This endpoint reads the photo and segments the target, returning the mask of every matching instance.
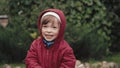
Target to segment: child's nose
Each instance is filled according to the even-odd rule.
[[[47,28],[47,32],[51,32],[51,28]]]

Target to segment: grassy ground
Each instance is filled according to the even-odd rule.
[[[116,63],[120,64],[120,53],[116,54],[115,54],[106,58],[103,59],[103,60],[116,62]]]
[[[12,68],[18,67],[25,68],[25,64],[21,63],[17,63],[19,64],[11,64]]]
[[[113,55],[112,55],[104,58],[100,60],[96,60],[92,59],[87,62],[92,63],[93,63],[101,61],[114,62],[120,64],[120,53],[118,53]]]
[[[25,65],[26,64],[20,63],[13,63],[9,64],[11,67],[12,68],[26,68]],[[4,65],[7,65],[5,64],[0,64],[0,68],[3,68]]]

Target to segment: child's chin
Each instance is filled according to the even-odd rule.
[[[48,41],[52,41],[54,39],[45,39]]]

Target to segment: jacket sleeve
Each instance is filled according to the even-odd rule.
[[[71,50],[69,50],[65,51],[62,61],[61,66],[60,64],[60,68],[75,68],[75,65],[76,59],[74,55],[72,48]]]
[[[38,62],[37,54],[36,50],[36,46],[35,41],[34,41],[31,46],[29,50],[28,51],[27,55],[25,59],[26,68],[42,68]]]

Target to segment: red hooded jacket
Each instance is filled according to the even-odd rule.
[[[27,55],[25,59],[25,63],[27,68],[75,68],[75,62],[76,60],[72,49],[69,45],[64,39],[64,33],[66,25],[66,20],[64,14],[61,10],[55,9],[48,9],[44,11],[40,14],[40,15],[38,19],[38,26],[40,34],[42,35],[41,33],[41,18],[44,13],[49,12],[54,12],[58,14],[61,20],[61,22],[59,34],[57,38],[56,40],[55,38],[54,44],[50,47],[49,48],[45,46],[45,44],[43,42],[43,38],[41,35],[41,38],[39,38],[33,41],[33,43],[31,45],[30,49],[28,51]]]

